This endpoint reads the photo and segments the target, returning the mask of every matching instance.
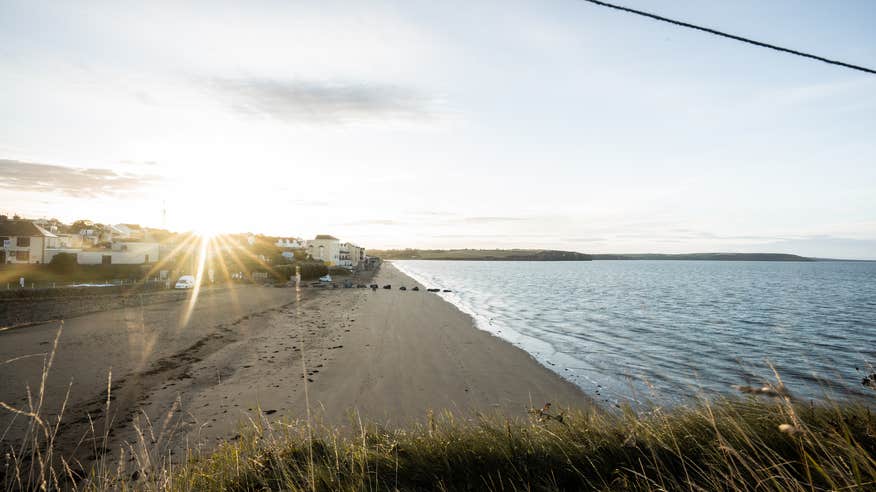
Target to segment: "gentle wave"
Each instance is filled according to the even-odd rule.
[[[478,327],[523,348],[543,364],[602,400],[616,403],[620,401],[671,403],[686,401],[694,394],[706,395],[733,392],[732,385],[758,385],[773,379],[773,365],[795,395],[804,398],[849,398],[872,397],[873,391],[861,385],[861,378],[874,371],[876,322],[876,262],[817,262],[813,263],[638,261],[554,262],[394,261],[393,261],[393,265],[425,286],[453,290],[439,295],[473,317]]]

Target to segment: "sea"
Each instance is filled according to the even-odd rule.
[[[452,290],[439,295],[473,317],[478,327],[530,353],[539,362],[575,384],[599,401],[616,404],[674,406],[702,398],[739,394],[739,386],[759,387],[781,381],[795,398],[824,401],[873,400],[876,390],[862,385],[862,380],[876,369],[876,262],[616,261],[567,262],[442,261],[392,261],[396,267],[427,287]]]

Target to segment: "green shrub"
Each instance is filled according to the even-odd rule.
[[[317,261],[303,261],[295,263],[300,268],[301,280],[314,280],[329,273],[329,269],[324,263]]]
[[[291,264],[281,264],[283,265],[274,266],[272,270],[273,270],[273,274],[276,279],[283,282],[288,281],[291,277],[295,275],[295,265]]]
[[[60,274],[70,274],[77,270],[78,266],[77,261],[77,255],[72,253],[59,253],[53,256],[49,264],[51,271]]]
[[[328,269],[328,273],[333,276],[347,276],[351,274],[350,270],[347,269],[343,267],[331,267],[329,268]]]

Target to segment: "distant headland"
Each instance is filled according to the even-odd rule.
[[[581,261],[604,260],[660,260],[693,261],[765,261],[806,262],[819,261],[821,260],[792,254],[772,253],[703,253],[681,254],[587,254],[568,251],[533,249],[391,249],[389,250],[369,250],[369,255],[388,260],[455,260],[478,261]]]

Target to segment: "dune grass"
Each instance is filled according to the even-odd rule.
[[[751,396],[664,411],[657,409],[642,414],[629,408],[609,413],[598,408],[571,410],[558,414],[536,410],[529,419],[507,419],[497,415],[478,415],[464,420],[449,413],[427,416],[422,423],[405,428],[388,428],[357,422],[354,430],[309,425],[304,421],[253,420],[236,440],[224,442],[212,453],[201,455],[192,450],[182,464],[137,459],[136,471],[106,463],[91,471],[88,478],[50,480],[49,486],[87,490],[179,490],[183,491],[340,490],[745,490],[769,491],[876,490],[876,424],[867,405],[801,405],[784,398],[766,399]]]
[[[177,490],[699,490],[876,490],[876,424],[865,406],[799,406],[784,400],[763,401],[752,398],[728,400],[669,411],[656,410],[643,414],[628,409],[613,414],[596,409],[570,411],[558,418],[538,412],[529,420],[508,420],[496,415],[460,420],[447,412],[408,429],[389,429],[362,424],[356,434],[342,437],[336,429],[314,431],[303,423],[261,423],[235,442],[226,443],[211,455],[193,459],[176,471],[164,486]]]

